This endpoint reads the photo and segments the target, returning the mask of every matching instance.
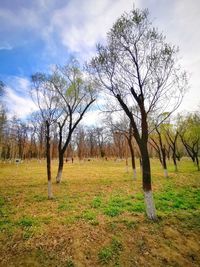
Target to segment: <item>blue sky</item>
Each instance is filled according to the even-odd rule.
[[[180,109],[193,111],[197,109],[200,102],[200,82],[199,78],[200,66],[200,55],[199,51],[200,35],[200,18],[199,16],[200,4],[199,0],[138,0],[134,1],[126,0],[28,0],[0,0],[0,77],[7,85],[7,92],[6,101],[10,114],[15,114],[22,117],[27,115],[31,111],[36,110],[29,97],[28,93],[29,81],[30,75],[38,71],[48,71],[54,63],[62,65],[67,62],[68,58],[73,55],[81,61],[89,60],[95,51],[95,44],[98,42],[104,42],[108,31],[114,22],[123,12],[131,9],[134,3],[135,7],[149,9],[154,25],[167,36],[167,40],[171,43],[180,46],[180,61],[183,66],[190,74],[190,90],[187,94]],[[95,114],[90,113],[90,121],[95,120]]]

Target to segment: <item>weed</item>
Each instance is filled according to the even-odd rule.
[[[114,259],[117,263],[120,251],[122,251],[123,247],[121,243],[117,238],[113,238],[110,245],[102,248],[98,255],[99,259],[99,261],[103,264],[107,264],[112,260]]]
[[[188,190],[188,188],[173,189],[171,186],[167,186],[165,190],[165,191],[156,194],[155,196],[156,202],[156,206],[159,211],[168,212],[172,212],[175,210],[193,210],[197,209],[200,204],[200,190],[198,189],[192,189]]]
[[[113,252],[111,247],[106,247],[102,248],[98,255],[99,261],[103,264],[108,264],[112,258],[113,256]]]
[[[135,193],[135,197],[134,195],[135,199],[139,200],[143,200],[144,199],[144,195],[141,193],[137,193],[136,195]]]
[[[130,220],[126,219],[128,220],[124,220],[121,222],[125,224],[124,225],[128,228],[126,229],[131,229],[136,227],[136,225],[137,225],[135,221],[131,220]]]
[[[104,210],[104,214],[109,215],[107,216],[113,217],[117,216],[126,210],[125,208],[126,206],[125,199],[118,196],[113,196],[115,197],[111,197],[107,205],[107,206]]]
[[[21,226],[26,228],[31,227],[34,225],[38,224],[37,220],[31,217],[23,217],[17,224]]]
[[[26,240],[30,239],[33,235],[33,232],[29,230],[27,231],[23,231],[23,239]]]
[[[120,251],[122,251],[123,247],[121,242],[116,238],[114,237],[112,240],[111,247],[113,251],[115,254],[119,254]]]
[[[12,227],[12,224],[10,220],[8,219],[3,219],[1,220],[0,221],[0,230],[4,230],[9,228]]]
[[[92,210],[86,210],[85,212],[84,210],[83,217],[84,219],[89,221],[93,221],[96,220],[96,213]]]
[[[135,202],[132,206],[128,208],[128,211],[133,212],[144,212],[145,208],[145,207],[143,202]]]
[[[71,215],[72,216],[69,216],[62,218],[61,222],[64,226],[65,225],[73,224],[75,221],[80,219],[80,217]]]
[[[70,259],[69,258],[66,262],[66,265],[64,266],[69,267],[75,267],[75,266],[72,260]]]
[[[112,207],[108,207],[104,210],[104,214],[109,215],[107,216],[113,217],[117,216],[122,213],[122,211],[119,207],[111,206]]]
[[[145,209],[143,201],[134,200],[130,200],[131,198],[131,196],[123,197],[115,196],[117,197],[111,197],[111,198],[108,203],[106,208],[104,210],[104,214],[109,215],[107,216],[113,217],[117,216],[122,213],[126,211],[129,212],[144,212]]]
[[[102,203],[102,199],[99,197],[95,197],[92,202],[91,204],[92,208],[99,208],[100,207]]]
[[[110,231],[114,231],[117,227],[117,226],[116,222],[112,222],[114,221],[110,222],[107,224],[108,231],[109,230]]]

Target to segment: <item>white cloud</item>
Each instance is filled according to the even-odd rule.
[[[6,9],[0,8],[0,18],[2,22],[6,22],[8,23],[4,23],[4,27],[10,29],[13,27],[18,30],[21,29],[27,28],[31,29],[37,27],[39,27],[39,23],[40,21],[38,13],[33,9],[25,8],[19,8],[16,13],[16,10]]]
[[[7,94],[5,98],[5,101],[8,108],[9,113],[9,117],[15,115],[20,118],[24,118],[32,112],[38,110],[38,109],[32,101],[31,99],[26,97],[27,98],[17,95],[16,93],[12,88],[8,87],[7,88]]]
[[[95,110],[91,111],[88,111],[84,116],[82,120],[82,124],[89,126],[90,126],[94,125],[99,126],[99,123],[100,125],[103,118],[103,114],[99,111],[97,110],[93,111]]]
[[[61,42],[73,52],[84,53],[88,53],[88,51],[94,50],[96,43],[103,40],[106,36],[106,34],[118,16],[120,16],[123,11],[128,10],[132,7],[132,0],[118,0],[114,1],[108,0],[97,1],[89,0],[82,1],[78,0],[71,0],[65,8],[59,9],[54,12],[52,19],[51,24],[54,30],[58,32],[61,39]]]
[[[51,56],[52,54],[57,55],[59,44],[60,42],[80,59],[88,59],[94,54],[96,42],[105,42],[106,34],[114,22],[124,11],[129,11],[133,6],[134,2],[138,8],[149,8],[154,25],[167,36],[168,41],[180,47],[181,62],[185,68],[191,75],[190,83],[191,85],[190,91],[186,96],[180,109],[195,110],[200,101],[200,81],[199,77],[200,61],[199,45],[200,41],[200,15],[199,17],[200,4],[200,0],[147,0],[114,0],[83,0],[53,1],[45,0],[25,1],[20,3],[16,0],[12,0],[12,4],[7,4],[6,7],[2,4],[0,8],[0,22],[2,26],[0,30],[1,36],[0,49],[11,49],[18,41],[21,37],[21,42],[27,42],[22,33],[25,32],[33,33],[33,39],[37,37],[45,41],[46,45],[45,57]],[[10,88],[10,110],[13,101],[21,103],[19,109],[22,108],[22,96],[29,85],[26,79],[18,77],[16,87],[13,82]],[[25,94],[25,100],[30,99]],[[18,108],[13,108],[17,112]]]
[[[28,93],[28,91],[30,87],[30,83],[26,78],[20,77],[12,77],[12,79],[10,82],[11,86],[7,86],[6,89],[6,94],[4,98],[4,100],[8,109],[8,114],[10,118],[14,115],[18,116],[16,117],[24,118],[32,112],[38,110],[38,109],[31,99]]]
[[[15,77],[15,79],[19,88],[20,88],[20,91],[27,92],[29,89],[31,85],[29,80],[27,78],[21,77]]]
[[[199,14],[200,6],[200,0],[190,0],[192,1],[184,0],[148,0],[150,1],[142,0],[136,0],[136,7],[143,8],[148,8],[150,12],[151,18],[153,19],[153,23],[158,29],[161,32],[165,35],[168,42],[179,47],[180,49],[180,63],[182,66],[188,73],[190,77],[189,81],[190,89],[188,93],[186,94],[180,107],[178,111],[186,110],[191,111],[195,111],[200,103],[200,81],[199,77],[200,63],[200,55],[199,51],[200,35],[200,18]]]

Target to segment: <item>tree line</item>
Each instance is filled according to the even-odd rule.
[[[128,158],[141,160],[140,152],[131,130],[126,121],[122,123],[120,120],[113,123],[106,123],[102,122],[100,127],[96,126],[89,126],[80,124],[75,131],[69,144],[64,154],[65,162],[73,158],[77,160],[105,159],[121,160]],[[150,158],[158,158],[163,168],[165,177],[168,177],[167,166],[167,161],[172,161],[174,165],[174,170],[178,172],[178,163],[182,157],[189,157],[199,171],[200,169],[199,165],[200,133],[200,115],[198,111],[194,113],[188,113],[184,115],[178,115],[174,118],[175,124],[169,121],[164,122],[149,135],[148,144],[149,154]],[[14,162],[15,159],[28,160],[37,159],[39,162],[46,157],[45,132],[45,123],[40,120],[40,114],[34,111],[25,121],[15,116],[8,120],[5,113],[1,119],[0,146],[0,151],[1,161],[6,162]],[[58,159],[59,155],[58,147],[59,141],[58,126],[56,122],[50,133],[51,137],[51,159]],[[132,164],[133,171],[135,171],[135,163]]]

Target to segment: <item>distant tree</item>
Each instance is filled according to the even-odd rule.
[[[189,156],[192,160],[194,162],[196,162],[197,168],[199,172],[200,170],[199,161],[198,156],[199,158],[200,144],[200,117],[199,113],[195,113],[193,114],[189,114],[185,117],[180,117],[179,120],[179,134],[182,142]]]
[[[124,111],[129,119],[133,130],[133,134],[140,150],[142,161],[143,187],[145,198],[147,216],[151,219],[156,219],[156,215],[155,210],[152,192],[150,163],[148,149],[148,136],[150,131],[148,121],[152,117],[157,118],[157,125],[167,118],[163,116],[164,111],[168,111],[167,117],[180,105],[187,83],[186,74],[182,72],[177,64],[177,48],[169,44],[165,41],[165,37],[154,28],[149,20],[147,10],[142,11],[138,10],[132,10],[131,12],[123,14],[116,22],[108,34],[107,45],[97,45],[97,56],[92,59],[91,64],[92,70],[96,77],[99,86],[107,91],[116,101]],[[137,114],[133,111],[137,110]]]
[[[89,152],[89,156],[92,157],[96,157],[98,156],[96,135],[96,131],[95,127],[88,127],[87,130],[86,139],[87,145]]]
[[[105,157],[106,153],[105,155],[105,147],[107,140],[108,137],[106,129],[103,127],[96,127],[95,130],[96,139],[97,145],[99,149],[99,154],[101,158]]]
[[[0,83],[0,157],[2,156],[3,148],[4,139],[5,135],[5,128],[7,124],[7,118],[6,109],[3,103],[3,97],[5,94],[5,85],[1,80]]]
[[[177,127],[174,125],[170,125],[165,129],[166,133],[166,139],[169,146],[172,152],[172,157],[175,169],[175,171],[178,171],[177,160],[180,161],[181,156],[179,151],[178,148],[178,139],[179,135]]]
[[[17,155],[20,159],[24,159],[25,157],[25,148],[28,141],[28,125],[26,123],[19,119],[15,118],[14,124],[15,130],[16,139],[18,150]]]
[[[165,136],[165,130],[162,124],[158,126],[155,126],[155,130],[151,133],[149,140],[150,143],[153,147],[157,153],[160,161],[164,170],[164,176],[167,177],[168,177],[167,162],[166,157],[167,159],[167,152]]]
[[[126,118],[123,113],[121,117],[119,116],[118,115],[118,120],[115,122],[113,121],[111,113],[110,115],[107,119],[107,126],[108,124],[110,128],[111,126],[111,131],[112,131],[114,136],[114,140],[116,139],[115,137],[117,133],[118,135],[118,137],[122,139],[123,135],[126,138],[130,152],[131,156],[131,163],[133,171],[133,179],[136,179],[136,170],[135,155],[133,139],[134,139],[133,130],[131,125],[126,115]],[[118,143],[117,147],[121,150],[123,151],[123,147]]]
[[[41,112],[36,111],[32,113],[29,118],[29,127],[30,125],[32,139],[35,139],[35,141],[37,144],[37,157],[40,162],[41,162],[41,159],[45,157],[45,127],[45,122],[42,117],[41,114]],[[30,153],[32,154],[31,150]]]
[[[84,129],[84,128],[79,126],[77,129],[76,133],[76,137],[77,153],[78,157],[80,161],[83,160],[83,159],[86,155],[86,133]]]
[[[36,137],[37,135],[37,129],[35,124],[31,124],[31,120],[29,118],[28,123],[29,126],[28,131],[28,136],[30,137],[29,142],[28,153],[27,155],[29,159],[36,158],[37,158],[38,154],[38,141]]]

